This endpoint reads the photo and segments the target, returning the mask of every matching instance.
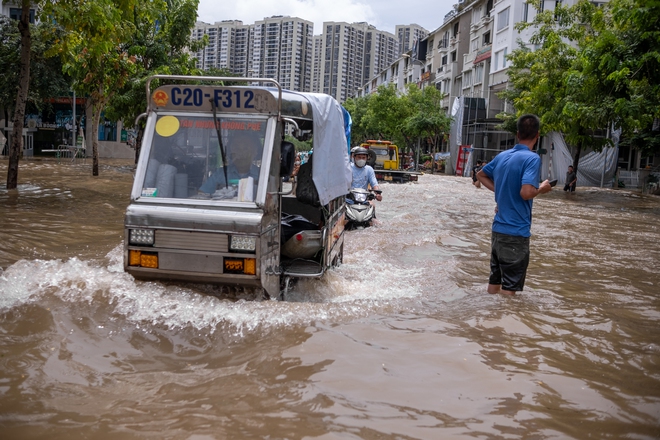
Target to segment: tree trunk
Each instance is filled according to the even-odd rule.
[[[578,168],[578,163],[580,158],[583,141],[580,141],[577,147],[577,149],[573,162],[573,168],[577,176]]]
[[[92,105],[92,172],[92,176],[99,176],[98,144],[98,129],[100,120],[101,108],[101,104],[93,100]]]
[[[98,136],[98,130],[101,114],[107,102],[107,99],[91,96],[92,116],[92,163],[93,161],[92,170],[92,176],[99,176],[99,154],[98,149],[99,145]],[[98,96],[103,96],[101,85]]]
[[[13,189],[17,188],[19,159],[22,153],[23,141],[22,133],[24,125],[25,111],[28,93],[30,74],[30,63],[31,41],[29,17],[30,13],[30,0],[23,0],[22,4],[21,17],[18,25],[21,36],[20,76],[13,120],[12,141],[9,147],[9,158],[7,178],[7,189]]]

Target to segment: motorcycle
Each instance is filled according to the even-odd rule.
[[[375,217],[375,208],[370,201],[376,199],[376,194],[379,194],[383,191],[377,190],[367,190],[360,188],[352,188],[347,196],[347,200],[351,200],[353,203],[348,202],[346,205],[346,214],[347,222],[344,228],[349,230],[358,229],[363,229],[372,225],[372,221]]]

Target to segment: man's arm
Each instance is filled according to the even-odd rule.
[[[489,190],[494,191],[494,184],[493,180],[484,173],[483,170],[479,170],[476,175],[477,179],[482,183],[482,185],[489,189]]]
[[[378,193],[375,196],[377,201],[382,201],[382,194]],[[375,185],[375,186],[371,188],[375,190],[380,190],[380,186],[379,185]]]
[[[520,196],[525,200],[529,200],[535,197],[540,194],[548,193],[552,188],[549,183],[549,180],[546,179],[545,181],[541,183],[538,189],[534,187],[534,186],[530,184],[526,184],[522,185],[520,192]]]

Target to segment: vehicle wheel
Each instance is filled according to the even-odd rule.
[[[372,150],[368,150],[368,155],[367,164],[372,167],[375,165],[377,157],[376,153]]]

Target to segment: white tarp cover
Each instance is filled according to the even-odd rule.
[[[589,152],[580,157],[578,164],[578,177],[577,186],[600,186],[602,181],[605,186],[611,186],[616,170],[618,156],[617,141],[615,137],[615,147],[606,147],[600,152]],[[546,142],[544,145],[548,152],[547,157],[543,159],[543,164],[542,177],[550,179],[558,179],[560,184],[565,184],[565,179],[568,166],[573,164],[573,158],[566,144],[562,134],[557,132],[549,132],[546,136]]]
[[[328,204],[332,199],[349,193],[352,180],[352,174],[348,154],[348,146],[344,126],[344,116],[340,105],[334,98],[329,95],[314,93],[303,94],[309,101],[312,108],[313,120],[313,179],[322,205]]]

